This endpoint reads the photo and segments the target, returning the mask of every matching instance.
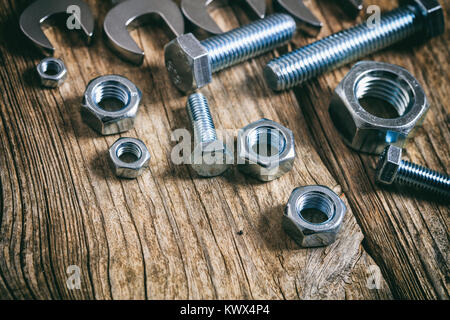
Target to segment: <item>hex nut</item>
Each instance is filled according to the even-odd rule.
[[[188,93],[204,86],[212,81],[212,71],[207,50],[191,33],[180,36],[168,43],[165,47],[165,64],[171,80],[178,89],[185,93]]]
[[[67,76],[67,69],[63,61],[59,59],[50,57],[42,59],[37,67],[37,72],[42,86],[50,88],[54,88],[59,86],[66,80]]]
[[[300,247],[319,247],[329,245],[335,241],[342,224],[346,211],[346,207],[344,203],[335,192],[325,186],[315,185],[296,188],[292,193],[286,206],[282,224],[285,231]],[[328,220],[318,223],[310,222],[301,214],[310,209],[318,210],[327,216]]]
[[[142,95],[141,91],[127,78],[117,75],[107,75],[96,78],[89,82],[85,92],[81,109],[82,117],[85,123],[98,132],[103,135],[108,135],[115,134],[127,131],[133,128],[135,119],[138,113],[140,103]],[[114,99],[120,101],[123,105],[120,109],[111,111],[103,108],[100,103],[106,99]]]
[[[109,148],[109,159],[115,175],[119,177],[131,179],[135,178],[141,175],[146,168],[148,168],[150,159],[150,154],[146,146],[141,140],[134,138],[120,138]],[[125,161],[120,158],[125,155],[133,156],[133,161]]]
[[[390,144],[402,147],[407,139],[413,135],[413,129],[421,124],[429,108],[428,102],[423,89],[418,82],[408,71],[401,67],[385,63],[365,61],[356,64],[344,78],[335,90],[329,110],[333,123],[347,145],[356,150],[379,155],[385,147]],[[399,116],[395,118],[380,118],[366,111],[361,105],[359,100],[367,97],[376,98],[387,102],[395,108]]]
[[[388,145],[380,156],[376,171],[376,181],[383,184],[392,184],[397,176],[397,173],[402,161],[402,149],[392,145]]]
[[[414,5],[414,7],[419,8],[419,12],[423,21],[423,37],[417,37],[419,41],[425,41],[431,38],[439,35],[443,33],[445,29],[445,21],[442,7],[438,0],[402,0],[400,5]]]
[[[274,180],[291,170],[296,156],[294,138],[292,131],[285,127],[271,120],[265,119],[261,119],[245,127],[239,131],[237,141],[237,158],[238,168],[243,172],[265,182]]]

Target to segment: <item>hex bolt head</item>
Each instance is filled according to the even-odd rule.
[[[204,86],[212,81],[212,74],[211,67],[208,56],[208,52],[196,38],[193,34],[189,33],[178,37],[167,44],[165,48],[165,63],[170,77],[172,81],[178,89],[184,92],[191,92],[196,89]]]
[[[393,145],[388,145],[380,156],[375,177],[377,182],[388,185],[395,183],[403,185],[435,195],[444,200],[448,200],[450,195],[450,178],[447,174],[441,173],[417,164],[402,160],[401,161],[402,149]]]
[[[284,14],[275,14],[265,18],[216,36],[211,37],[200,42],[191,34],[182,35],[168,43],[165,48],[165,64],[174,85],[181,91],[185,93],[190,93],[212,82],[212,73],[216,72],[262,54],[288,42],[294,35],[296,28],[295,20],[291,16]]]

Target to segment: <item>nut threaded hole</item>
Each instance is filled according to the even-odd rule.
[[[302,196],[302,197],[297,200],[296,207],[296,211],[299,216],[304,220],[310,223],[317,224],[324,223],[332,219],[335,213],[335,206],[330,198],[326,194],[318,192],[312,192]]]
[[[124,162],[129,163],[133,163],[139,160],[142,156],[142,151],[138,145],[132,142],[128,142],[121,144],[117,149],[116,154],[119,159]]]
[[[414,97],[412,89],[407,82],[400,78],[394,73],[386,71],[373,71],[366,74],[360,79],[357,82],[355,86],[355,95],[359,101],[360,104],[365,110],[374,115],[381,118],[395,118],[403,115],[408,112],[414,101]]]
[[[41,68],[42,72],[49,76],[55,76],[59,74],[62,70],[63,69],[61,65],[56,61],[52,60],[46,60],[41,63]]]
[[[104,110],[109,111],[117,111],[122,109],[126,107],[130,99],[130,93],[128,89],[124,85],[117,81],[107,81],[99,84],[93,91],[93,99],[98,106]]]
[[[247,138],[247,142],[250,150],[261,156],[265,156],[269,157],[279,155],[285,150],[286,146],[286,139],[283,134],[280,130],[274,127],[267,126],[263,126],[255,129],[251,132],[249,134]]]

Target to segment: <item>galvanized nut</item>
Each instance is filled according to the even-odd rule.
[[[296,188],[292,193],[287,204],[283,218],[283,228],[288,235],[301,247],[315,247],[326,246],[334,242],[341,227],[346,211],[346,207],[344,203],[335,192],[324,186],[317,185]],[[321,217],[325,215],[324,219]]]
[[[63,61],[59,59],[51,57],[42,59],[37,68],[37,72],[39,76],[41,84],[45,87],[54,88],[60,86],[64,82],[67,77],[67,70],[65,65]]]
[[[414,128],[422,122],[429,107],[427,99],[423,89],[417,80],[404,68],[391,64],[376,62],[364,61],[356,64],[344,78],[335,90],[329,110],[333,122],[347,145],[356,150],[374,154],[380,154],[386,146],[390,144],[402,147],[408,137],[412,136]],[[366,97],[380,99],[387,102],[393,106],[398,114],[397,118],[381,118],[370,113],[363,108],[359,101]]]
[[[243,128],[238,134],[237,144],[238,154],[237,159],[238,163],[238,167],[241,171],[254,177],[262,181],[271,181],[277,179],[287,172],[291,170],[296,156],[294,138],[292,131],[285,127],[271,120],[261,119]]]
[[[89,82],[85,92],[81,109],[82,118],[88,125],[98,132],[104,135],[108,135],[115,134],[127,131],[133,128],[135,119],[138,113],[139,105],[142,95],[141,91],[127,78],[117,75],[107,75],[96,78]],[[104,104],[112,101],[119,102],[120,106],[118,109],[107,108]]]
[[[150,159],[150,154],[146,146],[141,140],[134,138],[119,138],[109,149],[110,162],[115,175],[119,177],[132,179],[141,175],[146,168],[148,168]]]

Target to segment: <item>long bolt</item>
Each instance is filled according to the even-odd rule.
[[[296,24],[293,18],[286,14],[275,14],[268,17],[219,35],[211,37],[202,41],[197,40],[192,34],[185,34],[173,40],[166,45],[165,52],[166,65],[173,83],[183,92],[190,92],[206,85],[212,81],[212,73],[234,65],[269,51],[289,41],[294,35],[296,28]]]
[[[186,106],[193,130],[194,136],[194,151],[192,155],[191,162],[192,167],[200,176],[211,177],[219,175],[229,168],[231,157],[222,141],[218,140],[215,128],[210,111],[207,99],[200,93],[194,93],[188,97],[187,106]]]
[[[264,75],[270,88],[277,91],[288,89],[336,68],[413,36],[420,40],[427,39],[443,33],[445,24],[442,9],[437,0],[409,0],[410,5],[403,6],[384,15],[377,24],[371,25],[364,23],[332,35],[273,60],[268,63],[264,70]]]
[[[388,184],[397,183],[439,195],[448,196],[450,195],[450,176],[407,161],[401,160],[402,148],[391,145],[385,149],[380,158],[377,170],[376,180],[381,183]]]

